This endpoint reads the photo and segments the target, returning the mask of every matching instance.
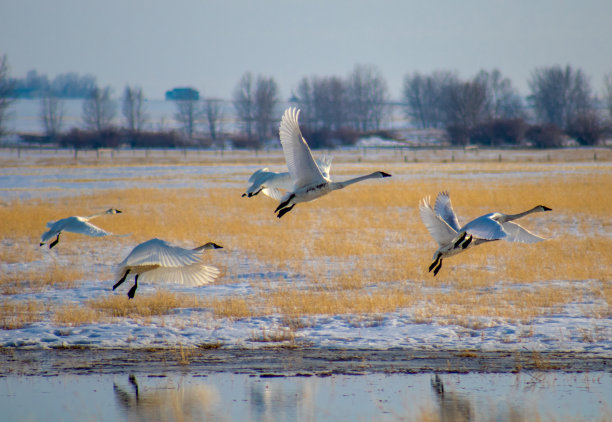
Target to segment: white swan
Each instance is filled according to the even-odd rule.
[[[338,190],[350,185],[367,179],[376,178],[390,177],[390,174],[380,171],[341,182],[333,182],[329,177],[324,175],[321,169],[314,160],[310,149],[299,128],[298,120],[300,109],[290,108],[285,111],[280,124],[279,135],[286,161],[293,184],[293,188],[282,197],[280,203],[276,209],[277,217],[280,218],[294,207],[297,203],[310,201],[318,198],[334,190]]]
[[[432,263],[429,268],[436,276],[442,265],[442,259],[459,253],[471,246],[475,246],[483,243],[502,239],[513,242],[534,243],[545,239],[530,232],[512,221],[535,212],[550,211],[548,207],[540,205],[519,214],[504,214],[497,212],[486,214],[473,220],[461,227],[452,207],[448,192],[440,192],[437,197],[434,208],[430,207],[430,197],[423,198],[419,205],[421,218],[431,235],[438,243],[439,247],[434,254]]]
[[[108,214],[113,214],[122,213],[119,210],[112,208],[104,212],[85,217],[79,216],[73,216],[58,220],[59,221],[49,221],[46,226],[49,230],[45,232],[41,235],[41,239],[40,246],[42,246],[50,239],[56,236],[55,240],[49,244],[49,249],[53,248],[59,241],[60,234],[63,232],[69,232],[96,237],[111,235],[112,233],[106,231],[90,223],[89,220],[101,216]]]
[[[246,193],[242,194],[242,197],[253,197],[261,192],[270,197],[279,201],[285,193],[282,191],[288,191],[292,190],[293,186],[292,180],[289,172],[276,172],[270,171],[267,167],[256,171],[250,176],[248,180],[251,185],[247,188]],[[328,179],[332,160],[331,157],[324,156],[316,160],[319,167],[324,177]]]
[[[219,274],[219,270],[212,266],[204,265],[201,261],[200,252],[207,249],[218,249],[223,247],[211,242],[193,249],[187,249],[172,245],[165,241],[155,238],[136,246],[124,260],[118,265],[117,276],[121,277],[113,287],[113,291],[125,281],[129,273],[135,273],[134,284],[127,294],[129,299],[133,298],[138,285],[139,276],[152,283],[167,282],[181,284],[189,286],[200,286],[212,282]]]

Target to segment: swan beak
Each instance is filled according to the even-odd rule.
[[[115,210],[117,214],[118,213],[122,213],[122,211],[120,210]]]
[[[380,173],[383,178],[387,177],[391,177],[392,175],[385,172],[383,172],[381,171]]]
[[[552,209],[548,207],[544,206],[541,206],[544,212],[545,211],[551,211]]]

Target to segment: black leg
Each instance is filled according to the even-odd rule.
[[[296,194],[291,194],[287,200],[279,204],[277,208],[276,208],[274,212],[277,212],[282,209],[286,207],[293,198],[295,195]],[[291,209],[293,207],[292,205]],[[280,219],[280,214],[279,217]]]
[[[135,284],[130,289],[127,294],[127,295],[129,299],[133,299],[136,290],[138,285],[137,286],[138,275],[136,275],[135,278]]]
[[[438,255],[429,267],[429,272],[431,272],[434,267],[436,267],[440,259],[440,255]]]
[[[467,248],[472,241],[473,237],[471,234],[461,245],[462,248],[465,249]]]
[[[284,208],[279,211],[277,217],[280,218],[287,213],[292,210],[292,209],[295,205],[295,204],[288,207]]]
[[[434,270],[433,272],[434,278],[440,270],[442,266],[442,259],[440,259],[438,265]]]
[[[125,281],[127,276],[130,271],[131,270],[127,269],[124,274],[122,278],[114,285],[112,289],[114,290]]]
[[[51,243],[50,242],[49,249],[50,249],[54,247],[59,241],[60,234],[58,234],[55,240]]]
[[[463,233],[459,238],[454,244],[453,248],[458,248],[461,243],[462,243],[465,238],[467,234],[468,233],[464,232]]]

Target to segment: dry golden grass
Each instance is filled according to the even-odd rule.
[[[142,294],[131,300],[122,295],[110,295],[90,300],[85,305],[95,311],[99,312],[102,316],[136,318],[149,317],[169,314],[174,310],[180,308],[196,308],[200,307],[199,299],[191,295],[171,293],[167,291],[159,290],[152,294]]]
[[[46,310],[44,304],[40,301],[33,300],[19,301],[2,299],[0,302],[0,328],[6,330],[21,328],[35,322],[41,321],[44,317],[43,314]]]
[[[78,326],[86,324],[96,323],[101,321],[103,317],[100,311],[79,305],[64,305],[55,310],[52,317],[52,321],[56,324],[62,326]]]
[[[42,268],[31,266],[24,269],[14,270],[10,270],[0,276],[0,293],[7,295],[21,293],[25,291],[34,292],[38,292],[50,287],[59,288],[72,288],[76,286],[78,281],[83,280],[84,274],[81,268],[73,265],[67,266],[61,266],[56,263],[47,268]]]
[[[540,162],[462,162],[458,151],[455,163],[422,163],[422,157],[415,153],[416,164],[394,155],[388,163],[370,162],[367,157],[344,155],[334,162],[333,175],[339,179],[379,169],[390,171],[394,178],[354,185],[310,203],[298,205],[279,221],[272,212],[278,203],[261,195],[251,199],[241,198],[242,188],[167,189],[125,189],[101,191],[70,198],[8,201],[0,206],[0,221],[11,222],[0,227],[0,238],[12,247],[0,249],[0,260],[7,263],[22,262],[37,264],[44,251],[24,245],[36,245],[47,221],[73,215],[87,215],[112,206],[123,210],[124,214],[102,217],[95,223],[114,233],[133,233],[128,237],[93,239],[67,233],[55,252],[84,262],[103,258],[95,251],[124,249],[156,236],[191,248],[212,240],[226,249],[205,252],[204,259],[224,271],[219,283],[230,282],[238,262],[245,262],[260,271],[280,271],[303,278],[303,283],[277,285],[276,281],[254,285],[254,295],[195,299],[164,293],[129,301],[123,296],[109,296],[89,302],[81,313],[56,312],[56,318],[67,321],[100,317],[146,317],[165,314],[192,301],[190,306],[210,309],[216,318],[240,318],[278,313],[289,320],[298,320],[303,316],[327,314],[377,314],[412,308],[414,320],[426,322],[434,318],[451,322],[455,316],[466,326],[478,326],[477,317],[510,318],[524,321],[553,311],[582,295],[603,299],[609,306],[612,300],[612,268],[609,264],[612,226],[608,213],[612,206],[612,180],[607,167],[581,163],[557,165],[555,161],[572,161],[568,156],[533,159]],[[420,220],[417,203],[424,196],[434,196],[441,190],[450,190],[455,210],[463,223],[490,211],[516,213],[543,203],[554,211],[525,217],[520,224],[549,240],[531,245],[496,242],[478,247],[445,260],[441,273],[435,278],[426,270],[437,246]],[[40,264],[0,276],[0,284],[5,294],[16,293],[21,286],[42,278],[41,286],[67,280],[71,282],[87,277],[76,266],[39,269]],[[282,163],[282,154],[254,157],[237,155],[228,160],[213,154],[201,154],[199,163]],[[569,282],[582,280],[597,282],[600,287],[561,288],[550,282]],[[445,286],[444,292],[422,288]],[[246,180],[250,172],[236,167]],[[110,272],[97,275],[103,279],[112,278]],[[595,313],[605,318],[606,310]],[[115,255],[116,263],[125,257]],[[441,152],[437,160],[446,160]]]

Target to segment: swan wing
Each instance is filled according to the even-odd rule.
[[[457,235],[457,231],[451,227],[435,213],[431,206],[429,196],[421,200],[419,207],[421,219],[431,235],[440,246],[445,245],[453,241]]]
[[[330,179],[330,170],[332,162],[333,157],[326,155],[323,156],[316,159],[316,162],[322,174],[325,179]]]
[[[258,180],[261,176],[263,174],[267,172],[269,172],[268,168],[257,169],[249,178],[248,181],[249,183],[253,183]]]
[[[172,267],[181,267],[197,263],[201,261],[200,253],[191,249],[187,249],[172,245],[165,241],[158,239],[152,239],[135,247],[120,265],[121,268],[128,267],[149,266]]]
[[[460,233],[464,231],[479,239],[492,240],[504,239],[507,235],[500,223],[490,218],[494,214],[486,214],[471,221],[460,229]]]
[[[306,141],[303,137],[298,122],[299,111],[295,108],[288,108],[282,116],[279,132],[280,139],[287,165],[293,184],[294,190],[313,184],[325,183],[325,180],[318,166],[313,158],[311,151]]]
[[[265,195],[278,201],[280,201],[282,198],[284,194],[280,189],[276,188],[264,188],[262,191]]]
[[[443,220],[452,228],[457,232],[461,229],[456,215],[452,207],[451,201],[448,192],[440,192],[437,196],[434,208],[435,213]]]
[[[61,230],[66,232],[70,232],[80,234],[96,237],[100,237],[109,235],[113,234],[98,227],[87,221],[80,219],[77,217],[69,217],[63,221],[65,221]]]
[[[518,224],[511,222],[506,222],[502,224],[504,230],[508,235],[505,239],[512,242],[533,243],[541,241],[545,239],[532,233]]]
[[[142,273],[139,277],[139,281],[151,283],[173,283],[188,286],[201,286],[211,283],[219,274],[219,270],[215,267],[202,264],[200,262],[180,267],[161,267]]]

